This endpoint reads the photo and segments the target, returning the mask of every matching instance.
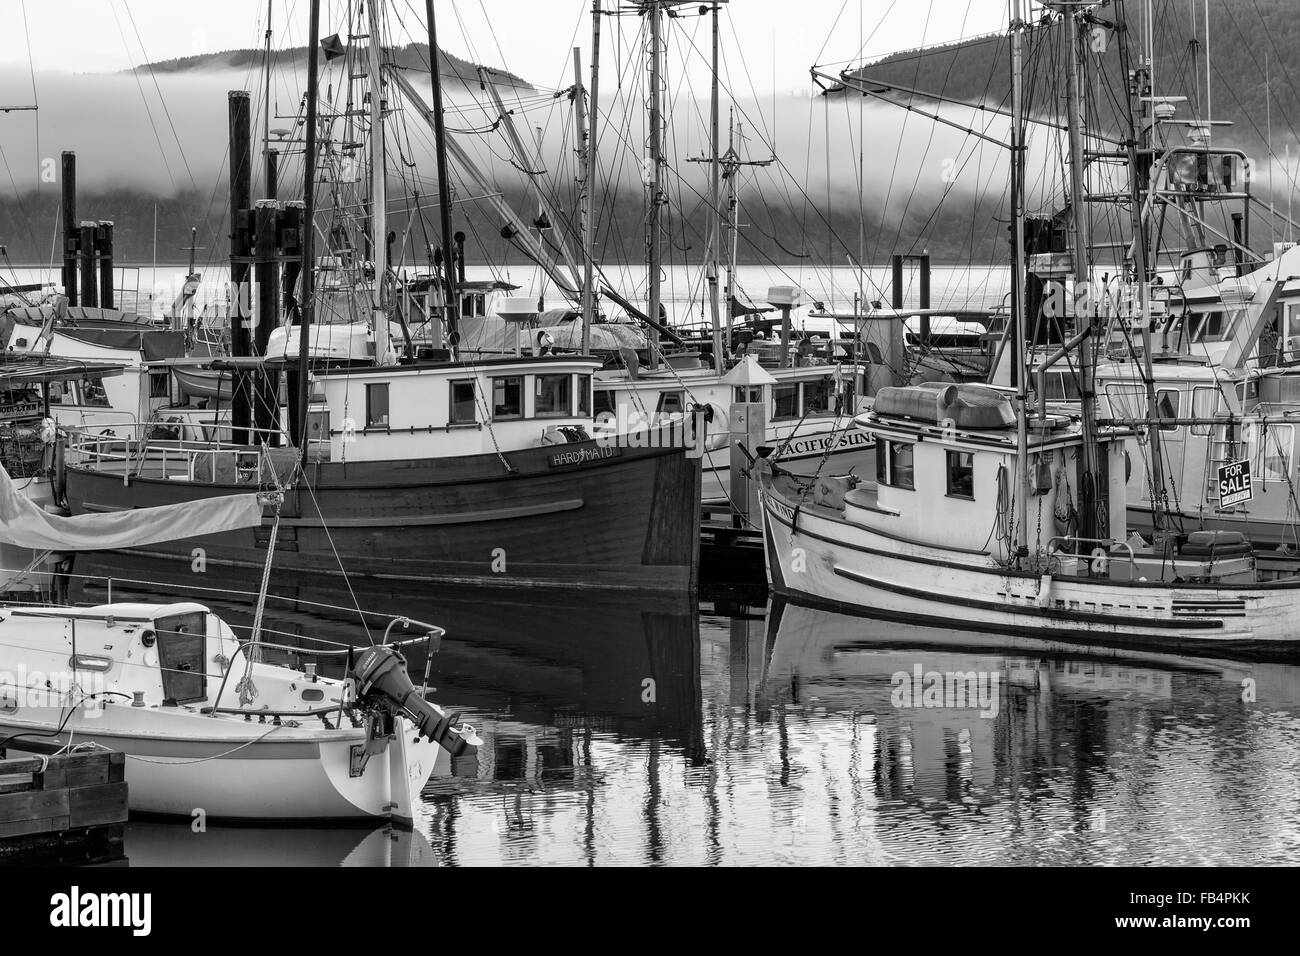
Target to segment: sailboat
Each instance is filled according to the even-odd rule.
[[[130,809],[137,812],[219,820],[338,820],[411,824],[419,792],[440,759],[471,750],[478,740],[471,729],[460,727],[412,686],[399,645],[384,643],[348,653],[345,679],[319,677],[316,662],[299,668],[266,662],[260,655],[280,650],[258,632],[242,642],[225,622],[201,603],[174,601],[165,603],[118,602],[88,607],[9,605],[0,610],[0,754],[46,754],[105,749],[126,754]],[[0,540],[20,547],[80,551],[140,546],[172,537],[212,534],[261,524],[263,495],[248,493],[105,515],[52,516],[27,499],[0,470]],[[403,625],[424,630],[426,643],[441,635],[441,629],[400,619]]]
[[[939,383],[880,389],[872,410],[856,421],[877,442],[876,483],[843,487],[838,497],[814,496],[811,483],[782,472],[779,466],[759,465],[770,584],[780,593],[825,606],[960,628],[1045,635],[1067,640],[1204,653],[1292,657],[1300,652],[1300,640],[1289,619],[1300,593],[1300,577],[1259,582],[1252,554],[1213,530],[1152,542],[1126,533],[1125,446],[1132,427],[1100,427],[1087,403],[1074,415],[1052,411],[1042,391],[1035,395],[1024,357],[1016,357],[1016,392],[984,385]],[[1011,30],[1013,276],[1025,275],[1023,112],[1020,62],[1023,21],[1014,16]],[[1079,533],[1057,517],[1071,514],[1072,488],[1089,488],[1089,526]],[[1028,341],[1025,301],[1018,282],[1013,283],[1012,310],[1018,349]],[[1092,333],[1089,324],[1061,354],[1068,354]],[[1142,315],[1149,314],[1146,282],[1140,282]],[[1155,420],[1156,408],[1147,408],[1144,423]],[[1145,264],[1139,251],[1137,273],[1145,276]]]

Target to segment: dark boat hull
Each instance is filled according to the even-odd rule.
[[[698,559],[700,466],[680,448],[601,448],[594,441],[525,449],[508,453],[509,471],[496,454],[410,461],[308,464],[304,479],[286,492],[276,536],[274,566],[281,570],[430,582],[680,593],[696,590]],[[121,466],[67,466],[67,500],[74,514],[123,510],[251,490],[248,484],[218,484],[164,478],[159,460],[148,460],[124,482]],[[179,575],[191,578],[209,564],[262,567],[274,522],[269,510],[260,528],[150,545],[138,553],[173,556]]]

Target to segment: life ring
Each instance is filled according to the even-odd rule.
[[[1106,551],[1100,547],[1096,547],[1091,551],[1090,556],[1091,560],[1089,565],[1091,572],[1095,575],[1102,575],[1106,574],[1108,567],[1109,557]]]

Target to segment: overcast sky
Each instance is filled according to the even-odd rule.
[[[869,56],[1001,30],[1007,21],[1007,0],[731,0],[724,15],[723,42],[735,85],[756,91],[805,92],[810,89],[808,70],[815,63],[843,63],[863,52]],[[36,71],[92,72],[125,70],[136,63],[262,45],[267,0],[0,0],[6,42],[0,46],[0,64],[29,64],[23,19]],[[451,53],[512,71],[539,86],[559,87],[570,82],[569,50],[577,44],[590,62],[591,0],[436,0],[440,44]],[[301,45],[307,26],[308,0],[272,0],[275,46]],[[411,34],[423,29],[424,0],[399,0],[388,5],[390,18],[403,21]],[[682,17],[677,43],[708,49],[707,18]],[[325,34],[339,26],[344,0],[322,0]],[[616,51],[615,26],[606,17],[607,58]],[[0,106],[23,99],[24,90],[0,90]]]

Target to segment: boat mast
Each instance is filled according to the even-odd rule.
[[[1149,172],[1139,165],[1137,122],[1142,122],[1141,147],[1144,153],[1151,150],[1154,124],[1145,112],[1153,100],[1154,90],[1150,85],[1150,61],[1143,58],[1135,72],[1136,81],[1132,86],[1134,93],[1127,115],[1129,134],[1126,139],[1130,177],[1130,208],[1133,237],[1133,254],[1135,278],[1138,284],[1140,329],[1142,344],[1142,365],[1147,404],[1148,423],[1147,428],[1151,469],[1153,522],[1156,530],[1163,530],[1165,526],[1163,502],[1165,488],[1157,400],[1153,376],[1150,297],[1147,232],[1143,214],[1144,197],[1147,193]],[[1124,75],[1129,75],[1128,46],[1125,29],[1118,30],[1121,68]],[[1116,20],[1123,27],[1126,23],[1124,0],[1115,0]],[[1143,28],[1150,31],[1150,21],[1148,17]],[[1137,115],[1139,109],[1145,110],[1140,121]]]
[[[309,444],[307,429],[309,396],[309,342],[314,310],[314,281],[315,267],[314,244],[315,180],[317,149],[320,0],[310,0],[309,32],[307,37],[308,65],[304,167],[304,206],[302,224],[302,259],[299,334],[299,366],[297,386],[297,434],[303,468],[307,465]]]
[[[1079,344],[1079,368],[1081,409],[1083,428],[1082,462],[1085,479],[1080,483],[1078,537],[1097,538],[1095,496],[1100,491],[1094,478],[1098,474],[1093,369],[1094,343],[1092,337],[1095,330],[1091,296],[1086,294],[1091,280],[1091,274],[1086,209],[1085,153],[1084,132],[1086,119],[1081,93],[1081,72],[1086,61],[1076,12],[1067,5],[1063,10],[1066,23],[1067,54],[1067,127],[1068,131],[1073,254],[1072,259],[1075,333],[1087,328],[1090,334],[1081,338]]]
[[[1024,28],[1020,0],[1008,0],[1010,15],[1010,56],[1012,101],[1011,146],[1011,195],[1013,230],[1011,302],[1018,352],[1012,358],[1016,389],[1017,439],[1017,455],[1015,485],[1015,519],[1017,523],[1017,556],[1027,556],[1029,527],[1027,512],[1029,470],[1028,455],[1027,393],[1028,379],[1025,357],[1028,353],[1023,285],[1025,281],[1024,171],[1022,69],[1022,32]]]
[[[583,324],[582,354],[590,354],[591,326],[595,317],[594,263],[595,245],[595,216],[591,207],[591,196],[594,190],[596,162],[596,130],[597,126],[601,4],[599,0],[593,0],[593,19],[590,105],[590,116],[584,112],[578,49],[574,51],[575,80],[580,126],[586,118],[585,130],[580,131],[579,140],[584,187],[582,191],[582,237],[583,277],[581,293],[582,320]]]
[[[660,323],[661,289],[661,260],[659,210],[664,200],[661,175],[662,127],[661,102],[661,0],[646,0],[642,10],[649,18],[649,153],[647,161],[648,210],[646,236],[646,259],[649,290],[647,314],[653,323]]]
[[[708,282],[709,287],[712,328],[712,341],[715,371],[721,372],[725,365],[726,353],[723,346],[721,327],[721,311],[719,293],[719,247],[721,239],[721,211],[719,201],[720,186],[719,127],[719,1],[715,0],[711,5],[712,35],[710,125],[710,180],[709,203],[710,212]]]
[[[271,67],[272,23],[272,10],[273,0],[267,0],[267,22],[265,34],[264,65],[264,96],[263,151],[264,157],[270,154],[270,101]]]
[[[432,92],[432,110],[435,132],[440,218],[443,248],[443,272],[446,301],[446,317],[447,339],[454,357],[458,358],[459,326],[459,302],[455,279],[456,271],[452,262],[451,198],[446,156],[447,152],[440,68],[441,56],[436,37],[436,23],[433,0],[426,0],[426,9]]]
[[[368,50],[370,145],[370,229],[374,275],[372,289],[372,318],[375,346],[375,361],[378,366],[392,363],[390,332],[384,292],[386,285],[388,265],[386,202],[386,157],[383,113],[384,105],[381,57],[382,51],[381,21],[379,0],[366,0],[368,16]]]

